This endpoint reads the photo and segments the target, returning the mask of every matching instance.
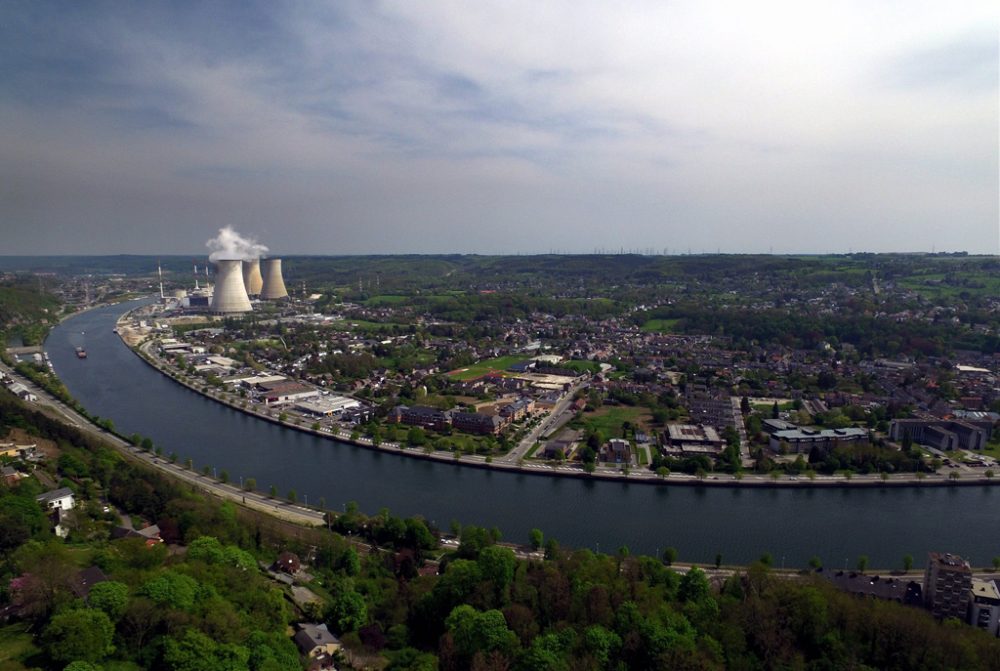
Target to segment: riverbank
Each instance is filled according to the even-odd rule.
[[[130,310],[118,319],[119,335],[123,343],[145,363],[180,385],[208,399],[242,413],[289,429],[383,453],[474,468],[522,474],[588,480],[599,480],[662,486],[741,488],[785,488],[792,489],[837,488],[966,487],[971,486],[1000,485],[1000,481],[984,476],[973,478],[954,478],[938,473],[919,478],[914,474],[890,476],[880,474],[870,475],[795,477],[774,478],[769,475],[745,474],[738,476],[727,474],[708,475],[704,477],[675,473],[662,476],[645,469],[636,469],[629,472],[600,467],[588,474],[581,466],[537,463],[512,463],[489,459],[478,455],[464,455],[457,459],[453,453],[429,452],[407,447],[400,443],[375,443],[367,437],[354,437],[346,431],[317,429],[290,421],[284,421],[268,411],[261,411],[204,390],[204,385],[189,380],[149,351],[154,341],[150,339],[133,346],[121,337],[121,327],[132,318]]]

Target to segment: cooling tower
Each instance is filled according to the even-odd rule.
[[[249,296],[258,296],[261,292],[263,282],[260,270],[260,262],[257,258],[242,261],[242,267],[243,279],[246,291]]]
[[[288,294],[283,281],[281,266],[281,259],[263,259],[263,284],[260,296],[265,300],[274,300],[283,298],[287,298]]]
[[[252,310],[251,304],[244,285],[242,273],[242,261],[236,259],[216,261],[217,274],[213,297],[211,303],[211,312],[219,314],[244,313]]]

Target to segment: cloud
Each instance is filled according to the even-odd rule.
[[[995,30],[968,34],[942,45],[921,48],[906,54],[890,65],[887,77],[892,84],[909,88],[942,87],[972,93],[995,93],[997,89],[1000,63],[1000,35]]]
[[[242,235],[229,225],[219,229],[217,236],[207,241],[206,245],[211,251],[209,258],[213,262],[224,259],[255,260],[269,251],[268,247],[259,243],[252,237]]]
[[[768,0],[751,5],[711,0],[698,4],[567,2],[458,3],[346,2],[331,5],[268,3],[4,3],[0,8],[0,206],[10,249],[29,251],[194,251],[219,225],[250,227],[292,252],[517,251],[624,246],[723,249],[728,251],[890,249],[906,244],[997,250],[996,42],[983,29],[995,27],[997,10],[991,3],[963,2],[945,12],[933,3],[848,3],[834,7]],[[86,233],[37,236],[39,231]]]

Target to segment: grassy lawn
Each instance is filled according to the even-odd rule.
[[[451,371],[448,375],[454,379],[462,381],[475,379],[492,372],[502,372],[512,365],[530,360],[529,358],[521,356],[505,356],[497,358],[481,361],[477,363],[455,371]]]
[[[364,301],[365,305],[373,307],[377,307],[385,305],[396,305],[407,301],[408,297],[401,295],[377,295],[379,296],[374,296]]]
[[[649,451],[648,447],[644,446],[637,446],[636,449],[638,458],[638,462],[639,466],[645,466],[649,464]]]
[[[991,457],[995,459],[1000,460],[1000,443],[996,442],[991,442],[987,444],[985,449],[975,452],[978,454],[982,454]]]
[[[541,446],[541,442],[537,442],[525,453],[524,458],[529,459],[533,457],[538,450],[539,450]]]
[[[330,322],[333,326],[344,329],[362,331],[371,331],[375,332],[389,329],[399,326],[407,326],[404,324],[389,322],[381,323],[362,320],[334,320]]]
[[[23,665],[23,660],[38,653],[39,649],[33,643],[31,634],[25,631],[25,626],[22,622],[0,627],[0,669],[7,671],[20,671],[35,668]]]
[[[641,326],[641,331],[645,332],[668,333],[673,332],[679,320],[677,319],[651,319]]]
[[[600,365],[598,362],[582,360],[573,360],[556,364],[560,368],[564,368],[581,372],[587,372],[596,373],[600,371]]]
[[[607,439],[621,436],[623,423],[627,421],[635,425],[647,425],[652,416],[647,408],[636,407],[604,406],[596,411],[583,415],[583,423],[587,428],[599,431]]]

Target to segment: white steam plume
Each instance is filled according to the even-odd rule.
[[[258,258],[268,251],[268,247],[258,243],[254,238],[241,236],[232,226],[227,226],[220,229],[216,237],[206,242],[206,246],[211,250],[209,259],[213,262],[223,259],[235,259],[246,260]]]

